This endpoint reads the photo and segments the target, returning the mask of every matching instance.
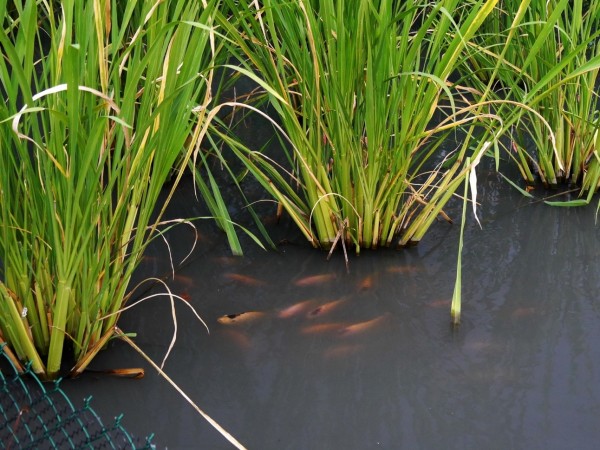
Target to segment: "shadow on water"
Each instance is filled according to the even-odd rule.
[[[367,251],[352,259],[348,274],[340,251],[327,263],[324,253],[309,248],[289,225],[275,227],[276,238],[290,241],[277,252],[266,252],[247,244],[245,258],[230,257],[224,237],[213,232],[210,223],[200,224],[199,245],[190,262],[169,283],[174,292],[184,296],[209,324],[210,334],[179,304],[177,343],[164,369],[196,403],[250,449],[545,448],[595,448],[600,437],[600,384],[600,336],[598,296],[600,280],[595,264],[600,254],[593,207],[567,210],[530,203],[513,190],[504,187],[495,174],[482,172],[479,177],[481,230],[471,218],[467,228],[463,258],[463,312],[460,330],[450,331],[449,307],[454,284],[458,227],[439,222],[415,249]],[[141,380],[117,379],[90,373],[62,385],[73,399],[93,394],[95,409],[106,417],[123,412],[127,429],[141,436],[154,432],[158,445],[173,449],[223,449],[231,447],[180,396],[125,344],[116,342],[98,356],[93,368],[146,367],[146,377]],[[137,334],[136,342],[158,362],[167,350],[173,329],[167,300],[150,300],[122,315],[121,328]],[[167,273],[164,245],[156,243],[145,262],[147,273]],[[180,216],[199,215],[185,200],[190,195],[183,190],[171,213]],[[174,255],[186,254],[186,232],[179,230],[170,235]]]

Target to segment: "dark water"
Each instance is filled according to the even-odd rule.
[[[209,223],[199,224],[201,234],[192,260],[168,285],[187,298],[210,327],[210,336],[183,304],[177,304],[178,339],[164,369],[196,403],[249,449],[509,449],[596,449],[600,438],[600,289],[598,228],[594,224],[594,208],[560,209],[531,202],[503,185],[497,176],[482,169],[479,181],[483,230],[469,217],[463,256],[463,308],[461,329],[453,332],[449,325],[449,307],[454,285],[459,226],[439,222],[417,247],[404,250],[363,251],[360,256],[352,255],[348,274],[340,251],[328,262],[325,254],[307,247],[291,226],[274,227],[276,239],[291,240],[276,252],[265,252],[248,243],[245,258],[230,258],[224,237],[215,233]],[[226,449],[232,447],[126,344],[116,342],[96,359],[94,368],[144,367],[147,375],[141,380],[118,379],[90,373],[61,385],[74,400],[93,394],[93,407],[107,419],[124,412],[124,427],[139,436],[154,432],[159,449]],[[123,314],[120,327],[139,334],[134,341],[159,362],[167,350],[173,329],[168,300],[154,298]],[[144,266],[148,274],[166,273],[165,248],[157,244]],[[169,237],[176,257],[184,254],[194,235],[183,227]],[[245,323],[220,324],[218,317],[246,311],[260,312]],[[174,205],[174,211],[190,216],[199,212],[185,193]],[[296,310],[287,308],[304,301]]]

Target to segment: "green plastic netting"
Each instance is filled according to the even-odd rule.
[[[91,397],[84,400],[82,408],[75,408],[65,393],[59,386],[60,381],[55,382],[46,389],[39,379],[28,369],[23,375],[18,372],[5,353],[3,343],[0,347],[0,448],[9,450],[25,449],[154,449],[155,445],[151,443],[152,435],[144,439],[135,438],[121,426],[122,415],[116,418],[111,426],[105,426],[90,405]]]

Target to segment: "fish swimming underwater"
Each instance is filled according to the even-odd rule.
[[[242,274],[229,272],[224,274],[223,273],[223,277],[231,281],[234,281],[247,286],[262,286],[266,284],[265,281],[259,279],[254,277]]]
[[[302,314],[316,305],[316,302],[313,298],[308,300],[300,301],[279,311],[276,315],[280,318],[290,318]]]
[[[250,337],[242,331],[237,328],[231,328],[227,327],[219,330],[214,334],[220,337],[224,340],[243,350],[249,350],[252,346],[252,341]]]
[[[227,325],[242,324],[255,322],[256,320],[264,318],[266,315],[266,313],[257,311],[249,311],[247,312],[243,312],[241,313],[224,315],[218,318],[217,321],[218,323]]]
[[[328,274],[322,274],[309,276],[301,278],[297,280],[292,284],[302,287],[311,286],[322,284],[331,281],[336,278],[336,274],[330,273]]]
[[[328,323],[323,323],[308,325],[300,328],[301,334],[310,335],[318,335],[322,334],[338,332],[348,326],[348,322],[326,322]]]
[[[372,319],[365,321],[349,325],[338,332],[342,336],[348,336],[357,335],[373,331],[384,325],[390,318],[390,313],[386,313]]]
[[[340,299],[331,301],[321,305],[314,309],[310,311],[307,315],[308,318],[313,318],[325,315],[336,309],[348,301],[345,297]]]
[[[357,285],[357,289],[360,291],[364,290],[368,290],[372,288],[375,284],[375,277],[372,275],[368,275],[360,280]]]
[[[328,348],[323,352],[323,356],[325,359],[329,359],[346,358],[361,352],[367,347],[363,344],[338,344]]]

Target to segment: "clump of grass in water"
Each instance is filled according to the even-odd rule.
[[[278,118],[274,123],[286,145],[288,167],[282,167],[264,152],[252,151],[230,137],[227,141],[249,170],[289,214],[314,247],[331,248],[339,242],[353,245],[355,249],[388,246],[400,235],[398,243],[402,245],[419,241],[468,173],[462,162],[466,156],[476,157],[484,143],[472,141],[470,132],[461,145],[453,162],[447,166],[433,164],[440,159],[438,146],[451,132],[469,124],[494,120],[492,114],[478,114],[477,106],[468,102],[459,87],[448,81],[468,43],[497,1],[456,2],[398,2],[389,0],[262,2],[243,3],[227,0],[233,15],[221,18],[220,23],[231,41],[229,49],[239,60],[238,70],[259,83]],[[431,125],[436,110],[446,114],[438,125]]]
[[[210,25],[216,1],[204,6],[131,3],[118,7],[104,1],[94,1],[81,8],[72,1],[54,2],[39,5],[34,0],[16,3],[17,15],[0,11],[4,19],[0,40],[6,58],[0,61],[2,88],[8,100],[0,106],[0,140],[3,171],[0,177],[0,257],[3,262],[0,325],[2,337],[23,361],[32,361],[32,369],[43,378],[52,379],[59,375],[65,339],[72,341],[76,365],[70,372],[77,375],[114,334],[114,325],[126,300],[129,281],[147,244],[159,233],[160,219],[168,201],[162,206],[157,217],[152,217],[161,189],[188,136],[193,139],[184,159],[184,164],[206,132],[211,99],[209,86],[214,55]]]
[[[502,9],[497,8],[482,28],[483,32],[476,37],[479,51],[473,53],[472,64],[488,83],[487,90],[500,106],[498,113],[504,120],[504,131],[515,131],[507,154],[516,161],[526,182],[531,185],[535,183],[536,172],[545,186],[555,186],[565,181],[581,185],[581,194],[588,193],[587,198],[564,203],[571,206],[588,203],[600,182],[600,167],[597,156],[599,146],[600,114],[596,88],[600,66],[600,1],[568,0],[553,0],[546,2],[531,2],[527,0],[504,1]],[[476,81],[475,77],[469,77],[468,81]],[[494,84],[496,91],[489,89]]]
[[[115,325],[131,294],[126,292],[132,275],[148,243],[162,234],[161,227],[174,225],[160,221],[186,165],[207,134],[214,108],[211,86],[218,50],[213,22],[220,0],[156,2],[111,2],[106,0],[46,2],[26,0],[9,3],[0,2],[0,44],[4,57],[0,61],[0,88],[6,99],[0,105],[0,257],[2,268],[0,284],[0,342],[7,343],[14,363],[27,362],[40,378],[50,380],[59,376],[66,341],[72,344],[76,364],[68,373],[74,376],[81,373],[110,339],[116,337],[130,341]],[[159,195],[174,166],[177,176],[164,204],[157,206]],[[243,447],[210,419],[218,430],[239,448]]]
[[[210,67],[214,58],[209,28],[212,12],[198,5],[173,8],[166,4],[130,3],[120,8],[103,1],[90,2],[83,8],[70,1],[42,3],[27,1],[17,4],[18,15],[1,14],[4,19],[0,40],[6,58],[0,61],[2,87],[8,101],[0,107],[1,124],[0,133],[2,172],[0,179],[0,257],[3,262],[0,325],[2,337],[23,361],[32,361],[32,369],[43,378],[52,379],[59,375],[65,339],[72,341],[76,365],[70,372],[78,375],[113,335],[115,323],[128,296],[127,286],[145,248],[158,233],[164,204],[156,218],[152,216],[164,183],[187,137],[192,135],[194,145],[206,134],[206,117],[210,102]],[[188,148],[185,160],[189,159],[194,146]],[[40,43],[48,41],[49,49]]]

